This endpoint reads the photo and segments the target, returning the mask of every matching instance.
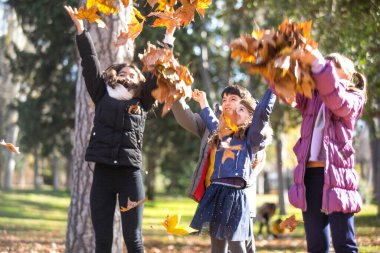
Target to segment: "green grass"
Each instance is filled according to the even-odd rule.
[[[0,191],[0,238],[5,234],[22,241],[30,241],[39,240],[43,237],[49,242],[59,243],[63,246],[65,239],[67,220],[67,212],[70,200],[68,192],[32,191],[18,191],[6,192]],[[145,244],[147,248],[157,247],[163,249],[169,247],[180,248],[196,246],[207,250],[209,246],[209,240],[207,236],[189,236],[181,237],[169,235],[165,230],[162,224],[168,214],[182,214],[181,224],[189,224],[196,207],[196,202],[184,197],[158,195],[155,201],[147,201],[144,211],[143,230]],[[377,209],[376,205],[366,205],[359,214],[355,216],[357,238],[360,252],[380,252],[380,219],[376,215]],[[287,233],[282,240],[257,240],[258,252],[287,252],[304,251],[304,235],[303,226],[301,222],[293,233]],[[259,195],[257,206],[266,201],[276,202],[277,198],[275,195]],[[289,206],[288,214],[296,214],[297,219],[302,220],[302,215],[300,211]],[[258,228],[257,223],[253,229],[257,234]],[[0,239],[0,252],[2,252],[1,243],[5,241]]]

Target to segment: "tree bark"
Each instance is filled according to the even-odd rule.
[[[66,239],[66,252],[86,253],[94,252],[95,244],[94,234],[90,218],[89,197],[92,181],[93,164],[84,161],[85,152],[92,126],[92,122],[94,114],[94,107],[87,93],[84,81],[81,74],[81,69],[79,69],[76,91],[75,130],[75,140],[73,154],[73,165],[71,171],[71,179],[72,185],[71,196],[71,200],[68,217],[68,223]],[[124,26],[129,22],[132,0],[128,9],[120,8],[119,19],[109,17],[105,18],[107,29],[102,29],[92,26],[89,30],[93,39],[97,53],[103,69],[116,62],[130,62],[133,57],[133,44],[129,43],[127,46],[117,48],[113,46],[112,42],[121,29],[128,29]],[[122,241],[121,224],[119,208],[116,207],[114,221],[114,237],[112,252],[122,252],[123,245]]]
[[[51,163],[53,184],[53,189],[54,191],[58,191],[60,187],[59,176],[59,159],[57,153],[54,151],[51,157]]]
[[[40,174],[39,157],[38,150],[38,146],[36,146],[33,151],[34,165],[34,189],[36,190],[40,190],[42,186],[43,182],[42,176]]]
[[[4,34],[0,41],[0,47],[5,50],[0,50],[0,63],[2,67],[0,69],[0,83],[2,84],[2,88],[0,98],[0,107],[2,112],[0,114],[0,132],[6,142],[12,143],[16,145],[19,131],[19,127],[17,126],[18,114],[17,110],[12,105],[17,100],[19,95],[20,83],[13,80],[12,72],[10,69],[10,58],[13,59],[16,57],[14,53],[13,46],[17,46],[21,50],[25,47],[26,41],[25,37],[19,23],[18,23],[16,14],[10,6],[4,4],[3,9],[2,21],[6,24],[2,27],[5,28]],[[15,159],[15,154],[5,149],[1,154],[1,158],[3,159],[3,163],[0,167],[0,176],[2,168],[4,170],[3,177],[0,177],[0,186],[3,186],[7,190],[11,190],[13,187],[13,179],[16,162]]]
[[[278,183],[278,193],[279,201],[280,215],[284,215],[288,212],[286,210],[285,199],[285,190],[284,183],[283,168],[282,163],[283,165],[282,158],[282,146],[283,148],[282,142],[282,138],[281,134],[275,138],[276,148],[276,156],[277,160],[276,165],[277,165]]]

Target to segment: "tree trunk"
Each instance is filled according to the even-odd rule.
[[[92,225],[90,218],[89,197],[92,180],[93,165],[84,161],[85,150],[87,146],[91,130],[94,113],[93,105],[87,93],[84,81],[81,75],[81,69],[78,70],[78,80],[76,90],[75,140],[73,154],[73,165],[71,171],[72,188],[71,193],[71,200],[68,217],[68,224],[66,240],[66,252],[86,253],[94,252],[95,243]],[[133,44],[129,44],[123,47],[116,48],[112,45],[112,41],[116,39],[116,35],[122,29],[127,29],[127,27],[121,27],[129,22],[131,7],[134,1],[131,1],[128,9],[120,8],[119,18],[113,18],[109,17],[105,18],[108,29],[100,29],[91,25],[90,31],[100,61],[103,69],[116,62],[130,62],[133,57]],[[122,252],[122,241],[121,224],[119,208],[116,208],[116,213],[114,221],[114,239],[112,252]]]
[[[57,154],[54,150],[52,157],[51,155],[51,163],[52,173],[53,185],[53,189],[54,191],[58,191],[60,186],[59,179],[59,159]]]
[[[70,155],[71,156],[67,156],[65,160],[65,177],[66,175],[65,182],[65,188],[71,192],[72,186],[71,170],[73,162],[72,156]]]
[[[284,179],[283,175],[282,156],[282,137],[280,133],[275,140],[276,146],[276,155],[277,161],[276,166],[277,164],[278,184],[278,191],[279,201],[280,215],[284,215],[288,212],[286,210],[285,199],[284,195],[285,195]]]
[[[34,165],[34,189],[36,190],[40,190],[42,186],[43,182],[42,176],[40,175],[39,158],[38,150],[38,146],[36,146],[33,151]]]
[[[13,177],[16,163],[15,159],[15,155],[14,153],[9,151],[5,154],[4,159],[5,160],[4,167],[4,186],[5,190],[11,190],[13,187]],[[11,110],[10,115],[8,118],[8,121],[9,125],[7,130],[6,139],[7,142],[16,143],[19,131],[19,127],[16,125],[18,116],[18,114],[16,110]]]
[[[10,69],[10,61],[16,57],[14,53],[13,46],[16,45],[21,51],[25,47],[26,40],[22,30],[17,20],[16,13],[7,5],[0,6],[3,10],[1,18],[2,22],[4,22],[3,29],[4,34],[0,40],[0,47],[5,50],[0,50],[0,82],[2,86],[0,98],[0,134],[6,141],[16,145],[19,129],[17,125],[18,113],[16,109],[11,105],[17,101],[19,94],[20,83],[12,79],[12,72]],[[1,154],[1,158],[3,159],[3,163],[0,167],[0,175],[3,168],[3,178],[0,178],[0,185],[4,187],[7,190],[12,190],[13,177],[16,163],[15,158],[15,154],[5,149]]]
[[[147,183],[147,196],[149,200],[154,200],[155,198],[155,183],[156,175],[157,159],[156,155],[153,153],[148,153],[147,156],[147,172],[148,170],[146,185]]]

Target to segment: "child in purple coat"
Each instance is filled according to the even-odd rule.
[[[302,209],[307,242],[307,252],[329,252],[329,240],[331,231],[333,246],[336,252],[357,252],[354,229],[354,213],[359,212],[363,203],[357,190],[358,186],[358,176],[354,168],[354,150],[352,144],[355,124],[362,112],[366,101],[366,81],[363,75],[357,72],[352,61],[337,53],[332,54],[324,58],[317,49],[312,49],[303,55],[304,62],[311,64],[316,87],[311,99],[298,94],[296,98],[297,108],[302,114],[301,136],[294,147],[294,151],[297,157],[298,163],[294,171],[294,183],[288,193],[290,203],[296,207]]]

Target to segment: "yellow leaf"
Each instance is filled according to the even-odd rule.
[[[191,233],[199,231],[185,225],[180,225],[181,214],[176,214],[171,216],[167,215],[167,217],[163,223],[162,223],[165,228],[166,228],[167,232],[174,235],[178,235],[182,236]]]
[[[259,40],[263,37],[264,31],[263,29],[259,29],[257,30],[253,30],[251,35],[252,35],[253,38],[257,40]]]
[[[101,19],[99,15],[97,15],[97,10],[98,10],[96,6],[93,6],[89,9],[85,9],[84,6],[81,6],[78,10],[78,14],[74,14],[77,18],[82,20],[85,19],[90,23],[92,23],[96,22],[98,26],[99,27],[103,28],[106,26],[104,22]]]
[[[115,1],[113,0],[87,0],[86,6],[88,10],[90,8],[93,6],[96,6],[100,12],[101,12],[107,15],[113,14],[117,14],[119,10],[118,9],[115,5]]]

